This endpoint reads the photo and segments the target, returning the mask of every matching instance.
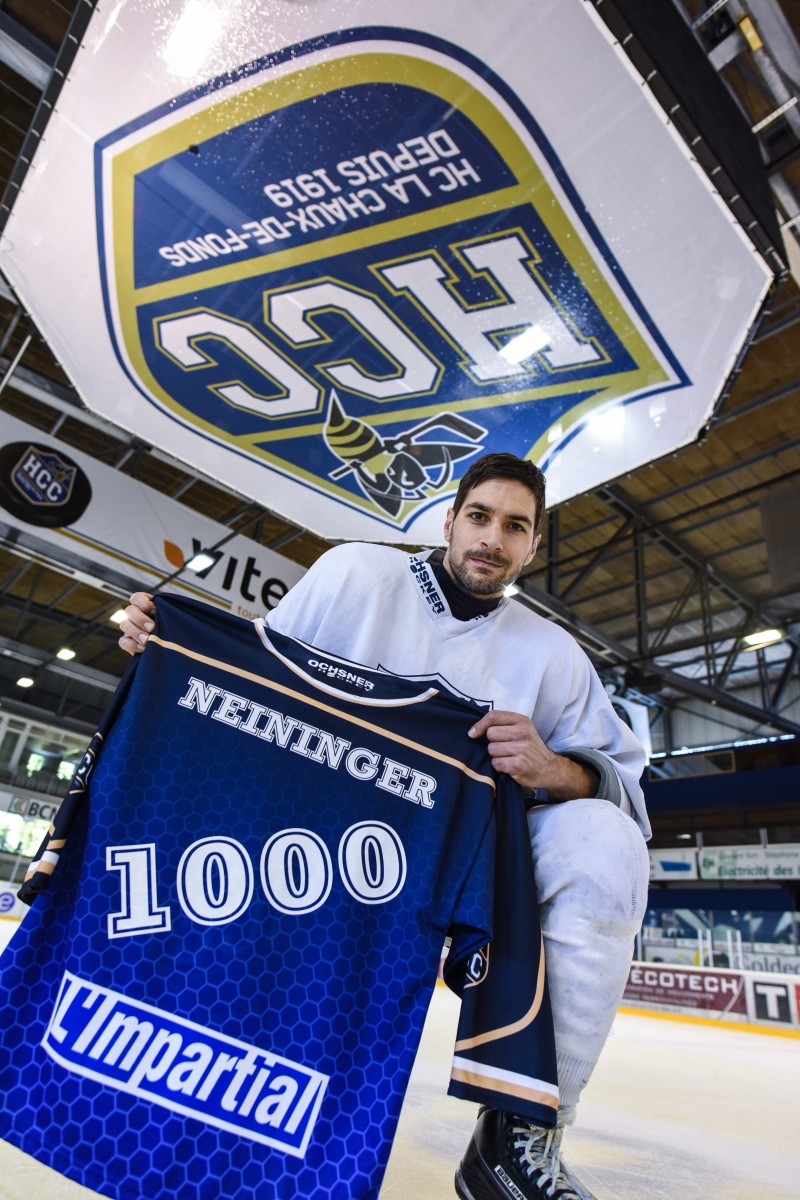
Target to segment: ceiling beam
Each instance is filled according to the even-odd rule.
[[[651,528],[666,528],[678,522],[723,506],[756,493],[795,479],[800,475],[800,467],[751,485],[671,516],[648,521]],[[758,500],[728,512],[723,512],[677,531],[683,535],[753,510],[758,506]],[[567,541],[586,534],[617,519],[617,514],[613,513],[603,519],[569,531],[561,537],[561,541]],[[591,547],[554,560],[554,565],[560,572],[567,565],[585,558],[595,552],[598,547]],[[550,549],[547,543],[545,547],[548,554],[547,564],[528,572],[526,576],[532,578],[546,573],[550,567]],[[701,477],[694,486],[701,486],[703,482]],[[560,508],[548,510],[552,513],[558,513]],[[566,570],[565,575],[573,573]]]
[[[67,32],[44,83],[40,100],[37,106],[0,202],[0,232],[4,229],[31,163],[38,148],[56,102],[85,34],[97,0],[77,0]]]
[[[690,678],[659,664],[651,659],[641,663],[635,651],[582,619],[558,598],[548,594],[526,580],[519,579],[517,585],[521,589],[515,599],[546,617],[562,624],[600,665],[645,668],[677,692],[700,699],[709,704],[737,714],[759,725],[767,725],[787,733],[800,734],[800,724],[744,700],[735,694]]]
[[[7,12],[0,11],[0,60],[6,65],[41,91],[46,85],[53,67],[56,55],[47,45],[26,29]]]
[[[119,677],[72,661],[62,661],[52,654],[7,637],[0,636],[0,656],[13,659],[37,670],[44,669],[56,675],[113,693],[119,684]]]
[[[28,605],[28,612],[30,617],[60,628],[61,630],[68,629],[81,636],[90,635],[107,641],[109,650],[116,644],[120,633],[116,628],[112,629],[105,624],[97,624],[97,617],[109,609],[112,605],[101,604],[98,596],[96,617],[89,619],[61,612],[50,607],[46,607],[33,602]],[[5,593],[0,599],[3,607],[14,609],[18,611],[23,609],[26,603],[25,599]]]
[[[800,438],[796,438],[790,441],[779,444],[747,459],[736,460],[708,474],[696,478],[665,493],[652,497],[645,502],[645,508],[666,501],[743,469],[753,466],[766,459],[773,457],[800,446]]]
[[[96,724],[60,714],[53,710],[26,703],[4,695],[1,701],[3,710],[14,715],[52,725],[59,729],[82,734],[87,737],[87,741],[96,732]]]
[[[796,379],[770,392],[755,398],[736,408],[726,410],[719,415],[714,421],[712,428],[714,430],[730,421],[758,410],[769,404],[785,398],[800,389],[800,379]],[[800,314],[797,314],[791,321],[800,321]]]
[[[709,561],[678,534],[662,528],[649,517],[646,508],[617,485],[595,489],[594,494],[622,517],[635,516],[654,543],[665,548],[680,562],[707,577],[710,583],[728,597],[761,619],[774,622],[776,618],[759,600]]]
[[[622,542],[629,533],[634,522],[634,517],[628,517],[615,532],[612,537],[597,549],[589,561],[575,576],[561,594],[562,598],[566,601],[593,575],[595,571],[608,557],[613,549]]]
[[[800,657],[800,646],[794,645],[790,655],[786,662],[771,699],[771,708],[777,710]]]
[[[750,345],[754,346],[764,341],[774,335],[783,332],[800,321],[800,309],[783,318],[769,324],[761,326],[758,333],[753,339]]]

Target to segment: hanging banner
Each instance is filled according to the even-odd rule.
[[[266,614],[305,573],[305,568],[239,534],[218,549],[213,549],[231,531],[142,483],[0,411],[0,539],[15,552],[49,562],[54,568],[125,598],[132,591],[157,586],[205,549],[212,564],[197,572],[186,570],[165,588],[215,604],[247,619]]]
[[[324,536],[435,544],[459,478],[478,454],[505,449],[533,459],[547,471],[550,501],[564,500],[691,440],[707,417],[772,276],[587,0],[467,2],[407,2],[401,12],[386,0],[267,1],[255,15],[243,0],[165,0],[155,21],[150,0],[101,0],[0,244],[0,261],[88,404],[123,426]]]

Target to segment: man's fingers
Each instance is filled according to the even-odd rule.
[[[139,610],[129,606],[125,611],[125,617],[120,623],[120,628],[122,632],[130,636],[135,637],[140,635],[144,638],[152,632],[154,628],[154,622]]]
[[[524,726],[516,725],[496,726],[492,725],[487,731],[487,737],[490,744],[497,742],[506,742],[515,741],[522,742],[526,740],[526,734],[530,735],[530,725],[527,730]]]
[[[136,592],[130,596],[130,604],[140,610],[146,615],[155,616],[156,609],[151,595],[143,592]]]
[[[523,768],[522,760],[516,756],[503,758],[493,758],[492,761],[493,768],[500,773],[507,773],[513,775],[521,772]]]
[[[145,627],[129,619],[124,619],[120,624],[120,629],[122,633],[138,644],[143,646],[147,640],[149,633]],[[152,630],[152,623],[149,628]]]
[[[118,641],[120,648],[131,655],[143,652],[144,646],[132,638],[127,636],[122,636]]]
[[[148,593],[138,592],[131,595],[131,602],[125,610],[125,617],[120,624],[120,629],[123,635],[119,640],[119,644],[122,649],[131,654],[139,652],[143,649],[149,635],[155,628],[154,616],[156,611],[152,598]]]
[[[490,727],[512,725],[529,722],[529,719],[520,714],[508,711],[498,710],[486,714],[469,730],[469,736],[474,738],[482,736]]]
[[[469,731],[469,737],[476,738],[482,736],[488,727],[489,723],[491,719],[491,715],[487,715],[481,718]]]
[[[518,742],[512,741],[506,742],[490,742],[488,746],[489,755],[493,757],[498,756],[504,757],[515,756],[523,756],[525,747]]]
[[[125,610],[127,620],[142,629],[148,632],[152,631],[155,627],[154,617],[155,611],[153,607],[153,615],[131,603]]]
[[[139,630],[147,633],[152,632],[155,627],[155,623],[148,611],[143,610],[136,605],[132,603],[125,610],[125,619],[121,624],[121,628],[125,629],[126,625],[132,626]]]

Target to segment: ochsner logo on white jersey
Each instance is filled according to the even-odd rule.
[[[296,1157],[304,1157],[329,1077],[312,1069],[89,982],[66,972],[42,1044],[49,1055],[68,1070],[209,1124],[265,1144]]]

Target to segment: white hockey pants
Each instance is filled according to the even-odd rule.
[[[633,941],[641,925],[647,902],[649,862],[643,835],[633,820],[605,799],[580,799],[530,810],[528,817],[545,946],[546,964],[554,1020],[560,1097],[559,1124],[571,1124],[580,1093],[590,1078],[609,1033],[624,990],[632,957]]]

